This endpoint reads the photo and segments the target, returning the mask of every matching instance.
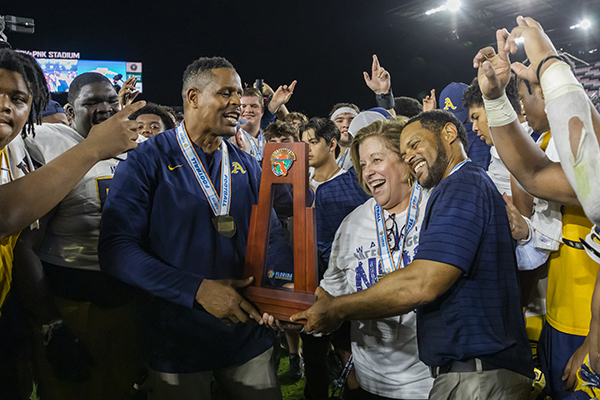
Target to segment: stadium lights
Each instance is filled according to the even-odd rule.
[[[431,15],[438,12],[448,10],[454,12],[460,9],[461,4],[459,0],[448,0],[447,3],[439,7],[432,9],[429,10],[424,13],[427,15]]]
[[[448,0],[446,5],[447,9],[453,12],[458,11],[461,5],[460,1],[458,0]]]
[[[579,23],[570,27],[570,29],[577,29],[579,28],[588,29],[591,27],[591,23],[589,20],[585,19],[586,20],[583,20]]]

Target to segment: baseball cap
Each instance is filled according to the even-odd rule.
[[[470,110],[464,108],[462,100],[463,94],[469,86],[467,84],[458,82],[453,82],[442,90],[439,100],[439,108],[451,112],[462,122],[466,120]]]
[[[48,104],[41,114],[41,118],[42,118],[59,113],[63,113],[64,115],[65,111],[64,108],[57,102],[53,100],[50,100]],[[37,115],[34,109],[34,118],[38,119],[37,118]]]
[[[357,134],[359,130],[365,127],[378,120],[391,119],[392,117],[388,111],[380,107],[376,107],[371,109],[360,112],[352,121],[349,126],[348,130],[349,134],[353,137]]]

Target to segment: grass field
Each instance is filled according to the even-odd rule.
[[[303,394],[305,379],[303,378],[296,382],[292,382],[283,375],[287,372],[289,365],[289,359],[287,355],[286,356],[282,355],[278,371],[282,394],[284,400],[300,400],[303,398]]]

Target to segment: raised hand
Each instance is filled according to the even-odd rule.
[[[137,146],[136,139],[138,138],[137,129],[137,121],[132,121],[127,119],[131,114],[145,106],[146,101],[141,101],[127,106],[107,120],[99,124],[92,127],[87,137],[81,144],[88,146],[97,154],[98,159],[109,159],[129,150],[133,149]]]
[[[538,77],[536,74],[539,63],[548,56],[553,55],[557,55],[557,52],[549,38],[545,33],[541,25],[532,18],[519,16],[517,19],[518,26],[513,29],[507,39],[504,45],[504,50],[513,54],[517,51],[517,45],[516,40],[522,38],[524,45],[526,54],[530,62],[530,66],[526,67],[521,62],[516,62],[511,65],[512,70],[521,78],[525,79],[533,83],[538,83]],[[540,77],[544,69],[554,62],[551,60],[544,64],[540,73]]]
[[[283,105],[287,103],[291,97],[293,93],[295,86],[297,82],[295,79],[289,86],[287,85],[279,86],[273,95],[269,104],[269,110],[274,113]]]
[[[510,79],[511,66],[508,53],[505,46],[509,34],[506,29],[501,29],[496,32],[497,43],[498,47],[498,55],[492,47],[486,47],[480,50],[474,58],[473,63],[474,68],[478,68],[478,80],[481,92],[484,98],[489,100],[498,98],[502,96]]]
[[[209,313],[227,323],[235,324],[240,322],[249,323],[253,320],[260,324],[263,324],[262,317],[252,305],[239,294],[238,290],[248,286],[253,281],[253,277],[239,280],[230,279],[220,280],[213,280],[205,279],[200,286],[196,295],[196,301]]]
[[[423,107],[423,112],[434,110],[435,110],[437,106],[435,94],[435,89],[431,89],[430,93],[431,94],[422,99]]]
[[[265,82],[263,82],[263,86],[262,91],[263,95],[267,96],[275,93],[273,89]],[[256,88],[256,82],[253,86]]]
[[[136,82],[138,78],[130,77],[125,81],[118,94],[120,104],[122,108],[129,105],[133,103],[133,102],[140,92],[135,87]]]
[[[373,54],[372,71],[371,77],[365,70],[363,74],[365,82],[370,89],[376,94],[385,94],[389,92],[391,87],[391,77],[388,71],[381,67],[378,60],[377,56]]]

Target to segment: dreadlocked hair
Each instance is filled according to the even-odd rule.
[[[28,135],[35,135],[34,127],[35,123],[41,124],[41,117],[36,121],[33,114],[41,116],[42,112],[48,104],[50,97],[48,86],[43,71],[35,59],[27,54],[14,51],[10,49],[0,49],[0,68],[19,73],[24,81],[28,90],[32,97],[32,105],[28,119],[23,128],[21,133],[24,138]]]

